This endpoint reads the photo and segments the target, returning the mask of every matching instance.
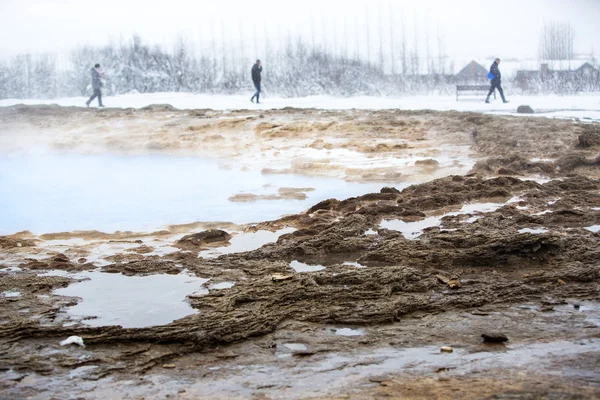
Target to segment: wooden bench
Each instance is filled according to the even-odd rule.
[[[464,92],[466,91],[471,92],[483,92],[488,93],[491,86],[492,85],[457,85],[456,88],[456,102],[457,100],[458,102],[459,92]],[[494,99],[496,99],[496,92],[494,89]]]

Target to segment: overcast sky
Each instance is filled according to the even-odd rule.
[[[379,48],[377,33],[382,32],[385,38],[385,47],[389,48],[391,26],[396,41],[400,40],[403,26],[412,47],[416,23],[420,45],[423,49],[426,27],[433,47],[439,33],[444,45],[444,50],[451,58],[464,59],[498,56],[504,58],[536,58],[540,30],[545,21],[570,21],[576,32],[575,52],[600,52],[600,0],[369,0],[305,0],[299,1],[277,0],[216,0],[212,1],[194,0],[0,0],[0,57],[6,58],[19,53],[65,52],[78,45],[107,43],[109,39],[129,38],[136,32],[145,40],[154,44],[169,45],[178,34],[199,48],[207,45],[212,38],[247,43],[249,53],[259,53],[266,36],[272,45],[288,34],[302,35],[309,40],[340,49],[346,41],[348,48],[359,47],[362,54],[369,48]]]

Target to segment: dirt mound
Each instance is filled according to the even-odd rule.
[[[589,148],[596,148],[600,146],[600,128],[595,124],[591,124],[587,125],[583,125],[581,128],[582,132],[579,136],[579,147],[586,149]]]
[[[556,176],[561,171],[554,162],[546,161],[531,161],[517,154],[506,157],[491,157],[476,163],[470,171],[471,174],[475,173],[497,175],[521,175]]]
[[[213,230],[208,230],[193,234],[183,236],[182,238],[177,241],[176,246],[183,248],[192,248],[197,249],[202,246],[209,244],[218,243],[226,243],[231,239],[231,235],[223,230],[215,229]]]
[[[145,111],[174,111],[179,110],[169,104],[152,104],[147,106],[140,108],[140,110]]]
[[[35,246],[35,241],[26,239],[21,239],[8,236],[0,236],[0,249],[5,249],[17,247],[28,247]]]

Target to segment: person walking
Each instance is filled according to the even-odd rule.
[[[257,59],[251,70],[251,76],[256,90],[255,94],[251,97],[251,102],[254,102],[254,98],[256,98],[256,103],[260,105],[259,98],[261,91],[261,82],[262,64],[260,60],[261,59]]]
[[[491,85],[490,90],[484,103],[490,103],[489,99],[491,95],[495,90],[497,88],[504,103],[509,103],[505,98],[501,84],[501,74],[499,69],[500,59],[496,58],[492,64],[488,76],[491,80]]]
[[[100,68],[100,64],[95,64],[94,68],[91,69],[92,82],[93,94],[86,103],[87,107],[89,107],[91,103],[97,96],[98,100],[99,107],[104,107],[102,100],[102,94],[101,89],[103,85],[100,78],[104,75]]]

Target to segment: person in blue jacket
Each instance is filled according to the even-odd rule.
[[[491,93],[492,95],[497,87],[504,104],[509,102],[505,98],[501,84],[501,74],[499,70],[500,59],[496,58],[490,68],[490,71],[487,77],[491,79],[491,85],[490,90],[485,101],[486,103],[490,103],[489,98],[490,100]]]

